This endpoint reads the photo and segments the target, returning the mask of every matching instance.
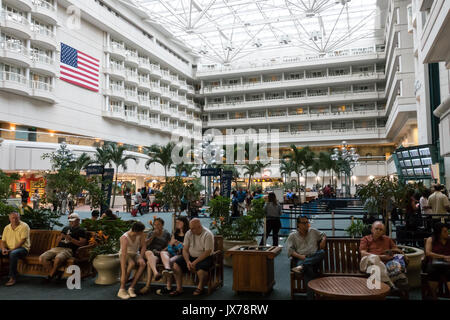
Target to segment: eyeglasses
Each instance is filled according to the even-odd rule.
[[[301,224],[305,224],[305,225],[309,223],[310,222],[305,221],[307,222],[302,222],[300,221],[296,223]]]

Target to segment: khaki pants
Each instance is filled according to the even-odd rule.
[[[69,248],[55,247],[43,253],[40,257],[44,260],[49,261],[55,259],[53,258],[58,258],[60,261],[64,262],[73,256],[72,250]]]
[[[383,263],[378,255],[370,254],[372,255],[365,256],[361,259],[360,264],[360,270],[363,272],[369,273],[370,269],[368,269],[372,266],[377,266],[380,270],[380,281],[385,283],[389,283],[392,284],[392,283],[389,277],[387,269],[384,263]]]

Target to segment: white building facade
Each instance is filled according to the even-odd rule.
[[[8,171],[36,171],[49,169],[49,164],[39,158],[41,154],[56,149],[63,140],[76,152],[92,152],[101,141],[111,141],[131,146],[141,160],[137,165],[130,164],[128,174],[138,176],[140,185],[148,176],[163,176],[163,169],[153,164],[148,171],[144,166],[146,156],[140,152],[144,146],[167,143],[175,135],[199,141],[204,130],[215,128],[225,134],[227,129],[279,131],[281,150],[294,144],[300,147],[309,145],[321,150],[333,148],[345,140],[362,154],[361,165],[354,169],[353,183],[365,183],[370,177],[395,174],[395,166],[388,159],[394,148],[432,142],[430,123],[432,115],[426,85],[428,76],[426,63],[431,59],[421,37],[424,31],[411,28],[410,12],[419,12],[421,4],[430,1],[392,0],[382,2],[379,26],[383,31],[370,46],[346,48],[324,56],[279,57],[266,65],[248,63],[248,67],[230,67],[202,66],[197,57],[162,28],[148,22],[144,13],[125,1],[103,0],[0,0],[1,9],[0,79],[0,169]],[[61,42],[100,60],[99,92],[94,92],[59,79]],[[441,95],[444,102],[449,93],[448,70],[442,61]],[[434,1],[430,13],[440,4],[437,16],[446,10],[449,1]],[[446,150],[447,142],[442,141],[446,128],[443,120],[444,131],[441,135],[441,151]],[[271,176],[280,177],[278,166],[271,166]],[[422,16],[414,15],[414,24],[421,24]],[[441,34],[432,28],[430,39]],[[319,182],[313,175],[307,184]]]

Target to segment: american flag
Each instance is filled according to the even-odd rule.
[[[97,92],[99,91],[99,60],[88,55],[65,44],[61,43],[61,50],[60,79],[75,85]]]

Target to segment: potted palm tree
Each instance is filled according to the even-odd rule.
[[[230,208],[231,200],[228,198],[219,196],[211,200],[209,210],[210,216],[213,220],[211,223],[211,229],[224,238],[223,245],[225,252],[233,247],[237,245],[257,245],[256,237],[260,232],[263,225],[263,219],[265,215],[263,207],[265,202],[263,198],[253,200],[251,208],[247,214],[248,215],[237,217],[231,217]],[[231,258],[224,258],[224,265],[231,266],[232,264]]]

